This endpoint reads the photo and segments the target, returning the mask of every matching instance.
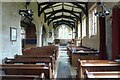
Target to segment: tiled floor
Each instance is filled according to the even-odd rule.
[[[67,51],[66,46],[60,46],[59,49],[59,56],[56,62],[57,66],[56,64],[57,70],[56,68],[57,73],[56,71],[56,76],[57,80],[64,79],[62,78],[71,80],[74,78],[75,78],[76,72],[75,67],[73,67],[70,65],[69,58],[67,54]]]

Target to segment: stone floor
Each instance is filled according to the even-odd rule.
[[[69,58],[67,54],[67,50],[66,46],[60,46],[59,49],[59,54],[58,58],[56,62],[56,68],[57,66],[56,72],[57,70],[56,75],[56,79],[58,80],[65,79],[69,79],[70,80],[75,79],[76,72],[75,67],[73,67],[70,65]]]

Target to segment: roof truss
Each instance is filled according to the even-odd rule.
[[[52,21],[54,24],[55,20],[58,20],[57,22],[55,23],[60,23],[58,24],[63,23],[65,23],[62,21],[64,21],[63,18],[67,19],[66,22],[66,23],[70,22],[75,23],[75,21],[80,21],[81,23],[81,12],[83,12],[87,17],[88,15],[88,14],[87,10],[88,12],[87,7],[87,2],[41,2],[43,3],[38,3],[38,16],[42,16],[41,15],[44,11],[45,15],[45,23],[47,20],[48,24],[49,25]],[[58,16],[59,13],[63,13],[59,15]],[[63,19],[61,20],[58,19]]]
[[[62,23],[59,22],[53,25],[53,27],[54,29],[58,27],[59,26],[65,24],[63,25],[68,25],[72,30],[75,26],[73,24],[66,22],[60,22]]]

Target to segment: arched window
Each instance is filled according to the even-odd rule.
[[[59,39],[68,39],[68,34],[69,36],[68,31],[68,27],[67,29],[66,25],[61,25],[59,29]]]

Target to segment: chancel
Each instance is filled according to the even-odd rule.
[[[74,0],[76,1],[60,0],[55,1],[53,0],[22,0],[2,0],[0,3],[0,43],[0,76],[1,80],[65,80],[75,80],[73,79],[80,80],[120,80],[120,25],[120,2],[116,0],[111,1],[109,0],[99,0],[95,2],[92,0]]]

